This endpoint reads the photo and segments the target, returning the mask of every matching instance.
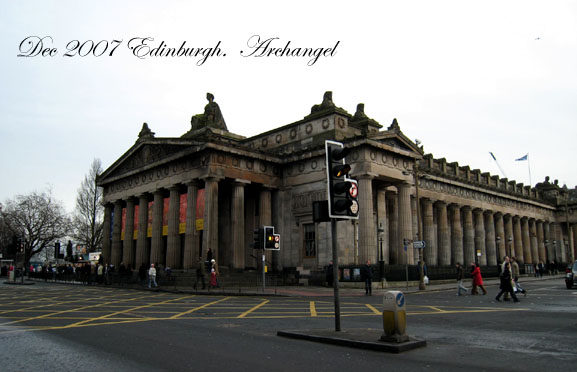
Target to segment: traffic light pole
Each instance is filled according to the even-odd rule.
[[[263,293],[265,292],[266,286],[265,282],[266,276],[265,271],[266,259],[265,252],[263,249],[262,260],[262,281]]]
[[[339,279],[338,275],[339,271],[339,263],[337,246],[336,231],[336,219],[331,218],[331,227],[332,245],[333,267],[333,284],[334,294],[335,328],[335,332],[341,332],[340,315],[340,311],[339,288]]]

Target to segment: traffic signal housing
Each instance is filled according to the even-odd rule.
[[[350,165],[346,163],[345,158],[349,154],[349,149],[344,147],[342,143],[331,141],[325,141],[327,178],[329,218],[342,219],[358,219],[359,208],[358,199],[358,182],[348,176],[351,169]]]
[[[264,249],[271,250],[271,249],[275,249],[274,227],[272,226],[265,226],[264,229],[265,238]]]
[[[259,228],[254,230],[254,236],[253,241],[254,242],[249,245],[254,249],[263,249],[264,247],[264,230],[263,228]]]

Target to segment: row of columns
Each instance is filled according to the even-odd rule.
[[[197,195],[201,182],[193,181],[186,184],[187,201],[186,216],[186,227],[183,235],[179,233],[180,215],[180,188],[178,184],[168,188],[169,196],[167,219],[166,252],[164,251],[163,232],[163,213],[165,190],[160,189],[153,192],[151,237],[148,241],[148,223],[150,194],[146,193],[105,205],[104,226],[112,226],[112,231],[108,228],[104,228],[102,254],[105,261],[118,266],[122,262],[138,268],[141,264],[156,263],[177,269],[181,268],[188,269],[197,267],[199,257],[207,257],[199,249],[200,243],[205,253],[210,247],[214,258],[219,257],[219,178],[210,177],[204,179],[205,199],[203,234],[201,244],[196,228],[195,214],[197,203]],[[231,245],[224,250],[224,263],[233,268],[245,269],[246,240],[245,221],[245,187],[250,182],[238,180],[232,183],[231,214]],[[271,206],[271,190],[264,187],[260,194],[259,210],[260,214],[260,225],[270,224],[272,219]],[[135,205],[138,205],[138,234],[135,242],[133,239],[134,229]],[[124,239],[121,239],[122,208],[126,208]],[[181,239],[185,239],[182,245]]]
[[[522,216],[507,214],[425,198],[421,198],[421,221],[416,221],[416,199],[412,199],[411,184],[403,183],[396,185],[397,193],[391,192],[384,188],[377,188],[376,199],[373,199],[373,175],[358,176],[359,190],[359,262],[382,260],[390,264],[416,264],[418,259],[417,253],[410,245],[405,252],[402,239],[424,240],[426,244],[423,254],[428,265],[453,265],[458,262],[462,264],[477,262],[481,265],[497,265],[505,255],[514,256],[521,262],[532,264],[549,261],[566,262],[574,258],[573,252],[575,245],[574,239],[577,235],[577,224],[569,228],[569,243],[564,243],[560,225],[555,223]],[[386,230],[385,245],[382,236],[377,236],[378,229]],[[422,237],[417,236],[417,223],[421,225]]]

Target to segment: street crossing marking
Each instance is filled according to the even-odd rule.
[[[262,307],[270,302],[270,300],[264,300],[264,301],[245,312],[238,316],[238,318],[244,318],[248,315]]]

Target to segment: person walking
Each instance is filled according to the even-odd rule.
[[[329,287],[333,287],[333,278],[334,274],[333,269],[333,261],[331,260],[326,270],[326,276],[327,286]]]
[[[523,293],[525,297],[527,294],[526,290],[522,288],[520,284],[518,282],[520,274],[520,271],[519,266],[516,260],[515,256],[511,257],[511,273],[513,280],[513,289],[514,293],[516,291],[522,293]]]
[[[197,270],[196,271],[196,281],[194,285],[194,287],[195,291],[198,287],[199,283],[202,283],[202,287],[203,291],[206,287],[205,280],[206,269],[205,264],[202,260],[202,257],[199,257]]]
[[[457,283],[457,291],[458,289],[457,295],[461,297],[461,291],[464,290],[466,295],[468,293],[468,289],[463,285],[464,275],[464,271],[460,263],[456,263],[456,269],[457,273],[456,277]]]
[[[471,263],[471,270],[472,268],[471,274],[473,282],[473,284],[471,294],[474,295],[478,294],[477,289],[477,287],[481,288],[482,292],[483,290],[483,295],[484,295],[488,294],[484,286],[482,277],[479,265],[475,263]]]
[[[143,262],[140,266],[138,272],[139,277],[141,286],[144,287],[146,283],[147,269],[146,264]]]
[[[504,266],[504,269],[500,276],[500,291],[496,297],[496,301],[501,302],[500,297],[505,293],[509,293],[512,298],[513,298],[514,302],[519,302],[518,298],[517,298],[513,289],[512,280],[512,276],[510,268],[510,265],[507,261]]]
[[[372,279],[373,275],[371,266],[370,261],[367,261],[365,267],[364,265],[361,271],[361,278],[365,283],[365,287],[366,295],[368,296],[372,296]]]
[[[151,288],[151,283],[152,285],[153,283],[154,287],[158,287],[156,280],[156,278],[157,272],[154,264],[151,264],[151,266],[148,272],[149,279],[148,284],[148,288]]]

